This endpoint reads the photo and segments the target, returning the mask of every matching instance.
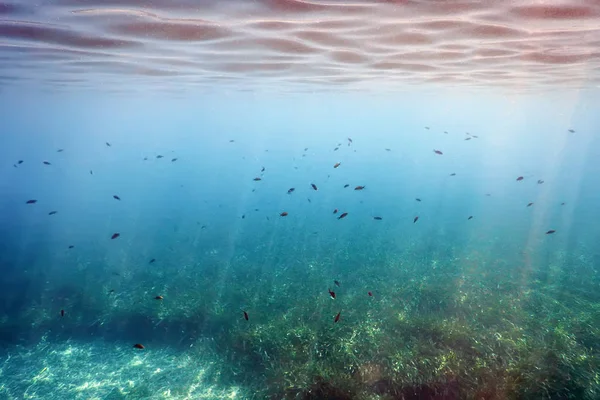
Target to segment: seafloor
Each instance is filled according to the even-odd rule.
[[[4,294],[5,303],[19,304],[14,313],[3,316],[1,326],[0,399],[485,399],[600,399],[600,280],[594,257],[550,251],[538,256],[491,242],[488,248],[458,252],[449,244],[408,245],[396,253],[391,242],[364,242],[360,252],[342,245],[328,255],[297,257],[306,242],[298,242],[289,256],[257,238],[257,242],[231,250],[205,249],[194,256],[170,254],[169,266],[132,260],[101,266],[82,263],[68,275],[34,274],[24,296],[40,290],[36,298],[20,298],[18,292]],[[132,348],[135,343],[144,344],[144,349]],[[327,290],[337,292],[333,300]]]

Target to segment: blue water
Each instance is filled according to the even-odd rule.
[[[278,398],[407,398],[409,392],[424,398],[437,390],[457,399],[488,392],[488,398],[598,398],[600,394],[599,230],[600,170],[598,92],[589,91],[535,94],[486,93],[482,91],[420,90],[393,95],[232,93],[182,96],[90,93],[45,93],[8,88],[0,94],[2,122],[0,200],[0,357],[0,395],[12,398],[160,398]]]

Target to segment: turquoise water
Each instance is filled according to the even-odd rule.
[[[599,80],[600,7],[586,0],[559,3],[428,1],[391,2],[272,0],[218,2],[57,0],[43,5],[25,1],[0,5],[0,399],[129,399],[546,400],[600,399],[600,145]]]
[[[209,108],[193,107],[175,99],[155,115],[149,101],[136,97],[112,104],[77,96],[21,98],[14,102],[4,101],[7,114],[3,139],[2,222],[2,393],[7,398],[596,398],[600,390],[598,374],[598,217],[597,114],[580,107],[577,119],[549,111],[547,118],[507,119],[522,108],[536,115],[561,103],[560,97],[521,97],[510,109],[507,99],[489,97],[495,111],[477,108],[480,97],[464,97],[459,104],[445,99],[428,107],[429,119],[420,110],[436,96],[421,93],[419,102],[400,102],[399,113],[387,97],[372,99],[373,113],[360,108],[362,99],[338,96],[326,112],[316,95],[278,98],[244,94],[237,106],[218,96],[197,98]],[[25,100],[44,117],[31,118],[24,111]]]

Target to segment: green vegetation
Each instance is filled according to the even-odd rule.
[[[358,267],[337,277],[328,261],[315,259],[281,260],[267,269],[244,253],[228,261],[207,257],[201,265],[186,265],[173,269],[152,268],[122,269],[94,291],[84,291],[78,281],[91,278],[86,268],[72,274],[71,281],[46,290],[38,303],[55,307],[33,307],[17,321],[5,321],[20,326],[32,326],[34,332],[46,332],[52,327],[52,337],[92,334],[110,339],[144,343],[148,351],[164,346],[177,347],[186,354],[195,355],[193,345],[210,337],[219,360],[219,372],[210,379],[224,386],[237,385],[257,399],[411,399],[443,392],[464,399],[600,399],[600,302],[597,277],[589,274],[585,281],[561,268],[585,270],[589,265],[572,263],[562,268],[556,266],[533,268],[517,261],[490,262],[481,256],[432,258],[412,262],[416,257],[391,256],[384,260],[365,256]],[[61,320],[56,313],[64,307],[68,315]],[[327,294],[328,287],[337,292],[335,301]],[[341,320],[334,324],[334,316],[341,311]],[[163,301],[152,299],[157,294],[165,296]],[[249,321],[244,320],[242,310],[249,313]],[[333,278],[342,281],[339,287],[334,285]],[[173,394],[183,389],[172,388]]]

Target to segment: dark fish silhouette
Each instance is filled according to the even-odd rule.
[[[121,200],[119,196],[117,195],[113,195],[113,198],[117,200]]]
[[[516,180],[517,181],[521,181],[525,178],[523,176],[519,176]]]
[[[290,194],[294,192],[295,190],[295,188],[291,188],[289,189],[288,189],[287,193]]]
[[[338,210],[339,209],[334,209],[333,212],[333,214],[337,214]]]
[[[555,230],[549,230],[545,233],[548,234],[552,234],[556,232]]]
[[[156,158],[159,159],[164,157],[161,155],[157,155]]]
[[[469,216],[468,219],[469,220],[473,219],[473,216]]]
[[[20,160],[16,163],[20,165],[21,164],[25,161],[22,160]]]
[[[425,129],[428,130],[431,128],[427,126],[426,125]]]
[[[236,141],[232,139],[233,140],[229,140],[230,143],[232,143]]]
[[[280,216],[284,217],[289,215],[288,214],[287,212],[283,212],[279,214],[281,215]]]
[[[339,148],[339,147],[337,147],[333,149],[335,150],[333,151],[337,151]]]
[[[243,311],[243,313],[245,320],[247,320],[248,322],[249,318],[248,313],[245,311]]]
[[[114,233],[111,237],[111,239],[115,239],[119,237],[120,235],[120,233]]]
[[[364,189],[366,187],[364,186],[356,186],[354,189],[354,190],[359,191]]]
[[[418,221],[419,217],[420,216],[415,216],[417,217],[414,217],[413,223],[416,223]]]
[[[531,202],[527,204],[527,207],[529,207],[533,205],[535,203]]]
[[[316,191],[318,190],[317,186],[313,183],[311,183],[311,187]]]
[[[443,155],[443,153],[441,151],[437,150],[434,149],[434,151],[433,149],[434,153],[439,155]]]
[[[107,145],[105,146],[111,147],[111,144],[108,142],[104,143]]]
[[[31,199],[33,200],[30,200],[26,201],[26,204],[33,204],[37,203],[37,200]]]
[[[91,170],[89,171],[90,175],[93,175],[93,171]]]
[[[51,163],[47,161],[43,161],[43,164],[47,165],[51,165]]]
[[[567,130],[571,133],[574,133],[576,131],[572,129]]]
[[[349,184],[345,184],[344,187],[345,188],[349,187],[350,185]]]
[[[178,158],[174,158],[170,161],[173,162],[174,162],[178,160]]]
[[[338,220],[341,219],[345,218],[348,214],[349,213],[345,212],[343,213],[337,218]]]
[[[58,149],[57,152],[62,152],[65,150],[63,149]]]
[[[385,148],[386,151],[390,152],[392,150],[389,148]]]
[[[153,258],[149,261],[149,264],[151,264],[155,262],[157,260]]]
[[[256,177],[252,180],[256,181],[260,181],[263,180],[259,177]]]
[[[65,312],[65,310],[63,309],[61,309],[60,313],[62,318],[63,316],[64,318]]]
[[[340,282],[336,280],[334,280],[334,284],[339,287],[340,286]]]
[[[264,172],[265,171],[265,167],[262,167],[261,170],[261,172]]]
[[[164,298],[163,296],[159,295],[158,295],[153,299],[158,300],[163,300]]]
[[[338,168],[341,164],[342,163],[338,162],[336,163],[335,163],[333,167],[336,168]]]
[[[539,184],[543,184],[544,182],[544,180],[541,180],[541,179],[536,182]]]
[[[456,173],[451,173],[450,176],[456,176]]]
[[[339,320],[341,315],[341,311],[335,316],[334,321],[334,323],[337,323]]]
[[[51,213],[50,211],[48,215],[53,215],[57,213],[57,211],[51,211]]]
[[[374,220],[382,220],[382,217],[378,216],[376,216],[372,218],[374,218]]]
[[[145,345],[144,347],[142,344],[136,343],[138,344],[134,344],[133,347],[139,349],[145,349]]]
[[[334,292],[329,289],[328,290],[328,291],[332,299],[335,299],[336,297],[336,296],[335,292]]]
[[[75,247],[73,245],[69,245],[68,248],[71,249]]]
[[[368,294],[371,298],[373,295],[371,291],[369,291]]]
[[[423,201],[419,198],[414,199],[419,202]]]

